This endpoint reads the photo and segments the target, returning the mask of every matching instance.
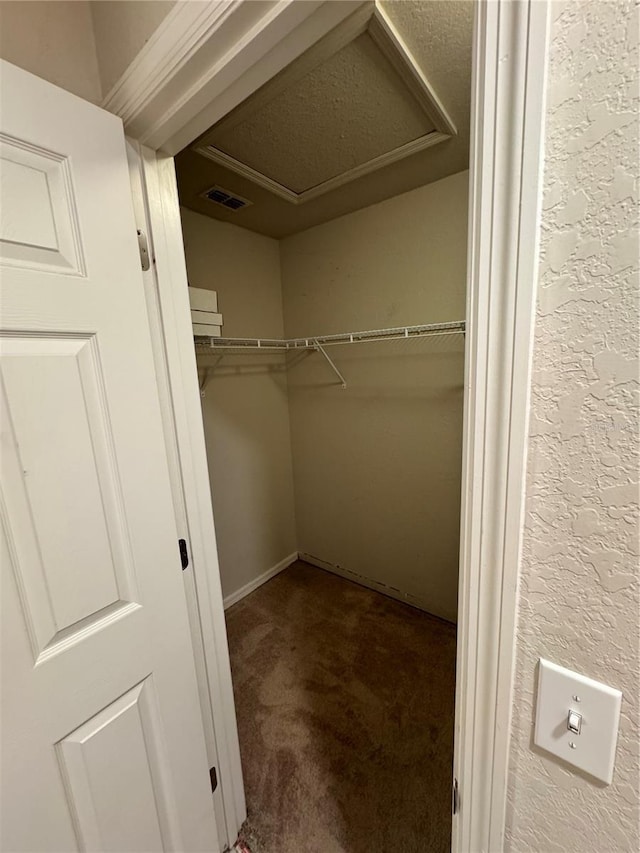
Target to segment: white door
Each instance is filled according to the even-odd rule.
[[[2,851],[218,851],[207,764],[133,215],[121,120],[3,61],[1,72],[0,232],[1,458],[2,571],[1,846]]]

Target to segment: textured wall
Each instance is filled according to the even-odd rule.
[[[281,354],[227,354],[210,375],[202,402],[206,445],[214,511],[223,594],[228,597],[296,551],[291,450],[286,375]],[[181,209],[188,277],[191,286],[216,289],[226,336],[283,337],[283,327],[279,248],[276,240]],[[219,354],[198,356],[198,367],[215,365]]]
[[[524,551],[519,606],[518,650],[506,844],[510,851],[592,851],[596,852],[640,850],[638,798],[639,611],[638,596],[638,413],[638,240],[637,236],[638,166],[638,7],[632,2],[572,2],[552,5],[552,39],[547,123],[542,247],[534,355]],[[624,694],[614,782],[607,788],[531,746],[537,657],[546,657],[620,688]]]
[[[74,2],[59,2],[55,0],[28,2],[8,2],[0,2],[0,57],[58,86],[94,103],[99,103],[101,99],[101,87],[92,22],[90,3],[85,0]]]
[[[359,575],[375,587],[396,594],[435,614],[455,622],[457,613],[464,339],[456,336],[332,347],[330,353],[347,378],[348,388],[343,390],[320,355],[313,354],[289,370],[288,379],[299,551]],[[285,330],[288,337],[342,332],[463,319],[465,310],[468,172],[462,172],[282,240],[281,253]]]

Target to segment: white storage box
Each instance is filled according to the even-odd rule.
[[[192,310],[212,312],[218,312],[218,306],[217,293],[216,291],[188,286],[190,304]]]
[[[189,293],[193,334],[198,336],[202,335],[220,337],[223,323],[222,315],[217,312],[217,292],[189,286]]]
[[[209,324],[192,323],[193,332],[194,336],[200,336],[221,337],[221,326],[217,325]]]

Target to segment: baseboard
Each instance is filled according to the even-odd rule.
[[[274,566],[223,599],[223,605],[225,610],[232,606],[251,593],[289,566],[298,559],[298,552],[293,552]]]
[[[403,592],[344,568],[327,562],[310,554],[299,552],[298,558],[310,564],[380,593],[421,610],[434,617],[450,624],[456,624],[455,620],[434,612],[422,599]]]

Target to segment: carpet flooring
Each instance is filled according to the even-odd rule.
[[[299,561],[226,611],[248,815],[241,837],[254,853],[442,853],[450,849],[451,799],[455,669],[455,627],[413,608]]]

